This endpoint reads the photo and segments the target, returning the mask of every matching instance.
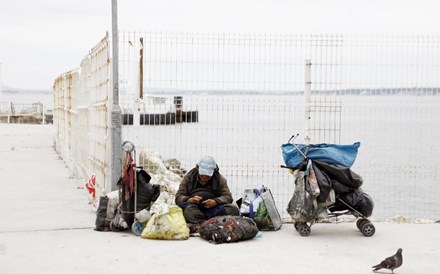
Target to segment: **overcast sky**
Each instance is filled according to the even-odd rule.
[[[350,33],[363,34],[367,33],[418,34],[439,34],[440,21],[438,0],[257,0],[158,0],[154,1],[140,0],[118,0],[118,22],[120,30],[153,31],[276,33],[320,33],[341,34]],[[104,36],[106,31],[111,31],[111,0],[77,0],[73,1],[57,0],[0,0],[0,59],[2,84],[10,87],[30,89],[51,89],[53,82],[58,75],[78,67],[82,59],[95,44]]]

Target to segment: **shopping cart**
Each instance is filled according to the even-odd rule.
[[[362,191],[361,186],[363,182],[362,178],[350,169],[356,158],[360,143],[358,142],[352,145],[320,144],[307,145],[294,143],[298,134],[292,136],[287,143],[282,145],[282,151],[285,164],[281,167],[289,169],[295,178],[295,190],[293,196],[288,205],[287,210],[294,222],[294,226],[301,236],[310,236],[311,226],[318,220],[350,214],[357,218],[356,224],[361,233],[368,237],[374,235],[375,228],[368,218],[372,214],[374,203],[370,196]]]

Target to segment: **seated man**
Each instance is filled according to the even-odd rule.
[[[195,227],[202,222],[215,216],[230,215],[239,215],[239,210],[237,206],[232,203],[233,199],[225,178],[219,173],[219,169],[214,159],[210,156],[205,156],[199,161],[198,165],[187,173],[183,179],[176,194],[175,202],[183,209],[183,213],[186,221],[190,227],[191,233],[196,231]]]

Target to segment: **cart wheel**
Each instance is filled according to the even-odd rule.
[[[309,226],[306,224],[302,224],[298,226],[298,231],[300,235],[304,237],[309,236],[311,231]]]
[[[361,231],[364,236],[369,237],[373,236],[375,232],[375,228],[373,224],[369,222],[368,223],[364,223],[362,227],[361,226]]]
[[[360,230],[361,230],[361,228],[364,224],[369,222],[369,220],[364,218],[360,218],[362,219],[358,219],[356,223],[357,228]]]
[[[141,223],[137,221],[135,221],[132,225],[132,232],[138,236],[140,236],[144,228],[144,225]]]
[[[297,222],[296,223],[295,221],[294,226],[296,230],[297,232],[298,230],[299,226],[303,223]]]

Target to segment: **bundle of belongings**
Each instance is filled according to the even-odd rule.
[[[182,209],[178,206],[174,204],[174,200],[170,194],[164,191],[153,204],[150,211],[152,215],[141,232],[141,237],[147,239],[172,240],[185,240],[189,238],[190,232],[184,217]]]
[[[137,235],[147,239],[183,240],[189,238],[189,230],[185,221],[182,210],[177,206],[173,204],[174,199],[170,193],[165,189],[161,192],[161,185],[151,183],[151,176],[144,170],[135,166],[131,156],[127,152],[123,175],[118,182],[118,191],[111,192],[105,196],[100,197],[97,213],[96,223],[96,230],[101,231],[110,231],[118,232],[130,229]]]
[[[106,231],[110,230],[116,232],[126,230],[132,227],[136,220],[142,222],[146,222],[151,216],[150,211],[151,205],[158,199],[160,192],[160,185],[150,183],[151,177],[147,172],[141,169],[132,170],[138,174],[132,178],[136,177],[137,181],[136,194],[134,191],[134,181],[131,181],[130,176],[121,178],[117,183],[119,190],[100,197],[97,212],[97,216],[95,224],[98,231]],[[136,200],[136,209],[135,206],[135,198]]]
[[[151,218],[151,214],[150,210],[153,204],[159,197],[161,190],[161,186],[150,182],[152,178],[142,167],[136,167],[135,158],[135,147],[131,142],[126,141],[122,144],[122,148],[125,152],[122,168],[122,175],[117,184],[118,190],[109,193],[105,196],[100,197],[95,224],[98,231],[106,231],[110,230],[116,232],[126,230],[131,228],[136,235],[140,235],[145,226],[146,222]]]
[[[202,223],[199,228],[199,232],[201,237],[207,240],[212,243],[218,244],[225,243],[229,243],[241,241],[250,239],[255,237],[259,231],[257,226],[253,220],[247,217],[235,216],[225,215],[227,216],[219,216],[211,218]]]
[[[264,230],[268,231],[273,230],[277,230],[281,228],[282,224],[281,218],[274,201],[273,196],[269,188],[268,188],[263,185],[260,189],[255,188],[253,189],[245,189],[244,192],[243,197],[236,201],[240,209],[240,215],[246,217],[253,219],[257,226],[259,230]]]
[[[313,145],[292,144],[288,143],[282,145],[283,158],[288,169],[295,170],[296,181],[295,192],[288,205],[287,210],[295,222],[310,222],[316,219],[316,215],[321,208],[327,208],[330,212],[334,212],[348,210],[357,217],[368,217],[372,215],[374,204],[372,198],[362,190],[363,178],[350,169],[354,162],[357,154],[360,143],[358,142],[351,145],[321,144]]]
[[[180,207],[174,204],[174,199],[172,195],[165,191],[160,192],[160,186],[148,182],[152,178],[143,170],[139,170],[137,176],[138,191],[136,212],[134,208],[134,192],[126,196],[129,191],[130,187],[123,187],[131,184],[125,184],[122,177],[119,183],[119,196],[112,193],[106,196],[100,198],[96,221],[96,230],[105,231],[123,231],[132,228],[133,232],[145,239],[178,240],[185,240],[189,238],[190,232]],[[259,230],[255,222],[250,218],[239,216],[231,216],[227,215],[212,218],[201,224],[199,228],[199,233],[202,238],[212,243],[231,243],[250,239],[256,236]],[[143,225],[138,228],[135,226],[139,224]]]
[[[123,167],[123,175],[118,182],[118,190],[111,192],[105,196],[100,197],[95,225],[97,231],[124,231],[130,229],[137,235],[147,239],[174,240],[185,240],[189,238],[190,232],[184,217],[182,209],[174,203],[174,192],[166,187],[151,183],[151,176],[144,170],[136,166],[130,153],[127,153]],[[248,218],[237,216],[222,216],[209,219],[199,226],[199,233],[202,238],[214,243],[227,243],[245,240],[253,238],[259,231],[254,221]]]

